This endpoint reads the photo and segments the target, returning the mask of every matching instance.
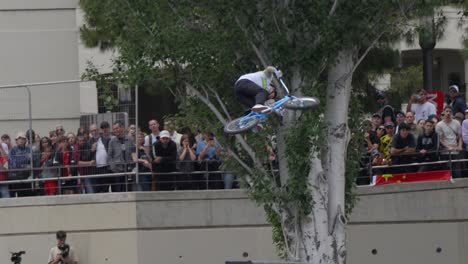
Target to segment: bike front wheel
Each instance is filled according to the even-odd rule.
[[[288,109],[297,110],[314,109],[318,107],[320,103],[319,99],[315,97],[294,97],[290,99],[292,100],[287,101],[284,105],[284,107]]]
[[[251,129],[256,126],[259,121],[259,118],[255,116],[250,116],[248,117],[243,117],[235,119],[228,123],[224,128],[224,132],[227,134],[237,134]]]

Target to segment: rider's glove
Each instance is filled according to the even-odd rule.
[[[283,77],[282,71],[280,70],[276,70],[275,74],[277,79],[279,79]]]

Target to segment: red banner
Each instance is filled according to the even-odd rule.
[[[440,170],[438,171],[417,172],[411,173],[385,174],[381,175],[377,175],[373,177],[373,185],[381,185],[399,183],[413,182],[428,181],[433,181],[450,180],[451,178],[450,170]]]
[[[433,103],[436,107],[436,111],[438,115],[442,112],[444,105],[444,95],[442,91],[438,90],[429,90],[431,91],[427,91],[427,98],[429,102]]]

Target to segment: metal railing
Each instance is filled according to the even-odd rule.
[[[45,189],[38,186],[38,184],[49,182],[56,182],[57,194],[62,194],[62,183],[72,180],[81,181],[74,186],[77,189],[84,189],[85,179],[98,179],[109,178],[122,180],[119,182],[95,183],[93,187],[100,185],[109,186],[112,191],[114,185],[119,185],[124,188],[119,191],[135,191],[144,184],[151,184],[154,191],[153,184],[173,184],[177,186],[185,185],[197,186],[197,189],[222,189],[221,185],[225,184],[224,176],[229,175],[233,178],[235,177],[234,172],[221,170],[210,170],[209,166],[212,164],[220,164],[220,160],[204,160],[202,161],[180,161],[174,162],[174,164],[193,163],[193,165],[201,165],[205,167],[198,167],[198,170],[186,171],[177,170],[168,172],[140,172],[136,170],[120,172],[116,173],[112,172],[96,174],[62,176],[61,170],[66,168],[72,170],[87,169],[91,171],[99,169],[94,166],[84,165],[53,166],[51,167],[37,167],[25,169],[15,169],[1,170],[0,172],[7,176],[12,172],[31,171],[35,172],[28,179],[9,180],[0,181],[0,186],[8,186],[18,184],[31,184],[26,190],[39,191]],[[54,177],[42,177],[39,172],[52,169],[58,171]],[[112,165],[123,165],[125,169],[129,166],[136,168],[137,163],[133,162],[112,163]],[[181,180],[176,177],[185,175],[192,176],[201,176],[198,180],[188,179]],[[142,181],[142,176],[151,176],[150,182],[146,181]],[[24,190],[22,189],[9,189],[10,194]],[[165,180],[157,179],[163,176],[170,177],[170,180]],[[233,183],[237,183],[237,180],[232,179]],[[211,185],[219,186],[213,188]],[[194,189],[189,187],[185,189]]]
[[[373,156],[371,155],[368,157],[367,162],[364,167],[361,167],[361,174],[358,178],[357,181],[368,179],[370,180],[374,174],[374,170],[380,170],[384,173],[393,170],[391,169],[418,167],[428,169],[424,171],[436,171],[434,170],[427,170],[432,166],[437,166],[446,165],[449,171],[450,169],[451,177],[453,177],[454,168],[454,164],[460,164],[457,172],[462,173],[462,171],[467,170],[462,168],[463,163],[468,162],[468,159],[461,158],[455,157],[461,155],[465,151],[456,151],[439,150],[435,151],[430,151],[425,154],[426,156],[433,155],[434,161],[412,162],[402,164],[380,165],[372,165]],[[392,157],[406,157],[416,159],[424,155],[416,151],[417,152],[411,153],[404,153],[396,155],[392,155]],[[447,160],[442,160],[441,157],[447,157]],[[453,154],[453,152],[459,152],[459,154]],[[368,175],[362,175],[365,171]],[[461,174],[460,177],[464,177]]]

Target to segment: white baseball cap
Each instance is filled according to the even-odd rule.
[[[160,138],[166,138],[164,137],[168,138],[172,138],[170,136],[170,133],[166,130],[162,130],[159,135]]]

